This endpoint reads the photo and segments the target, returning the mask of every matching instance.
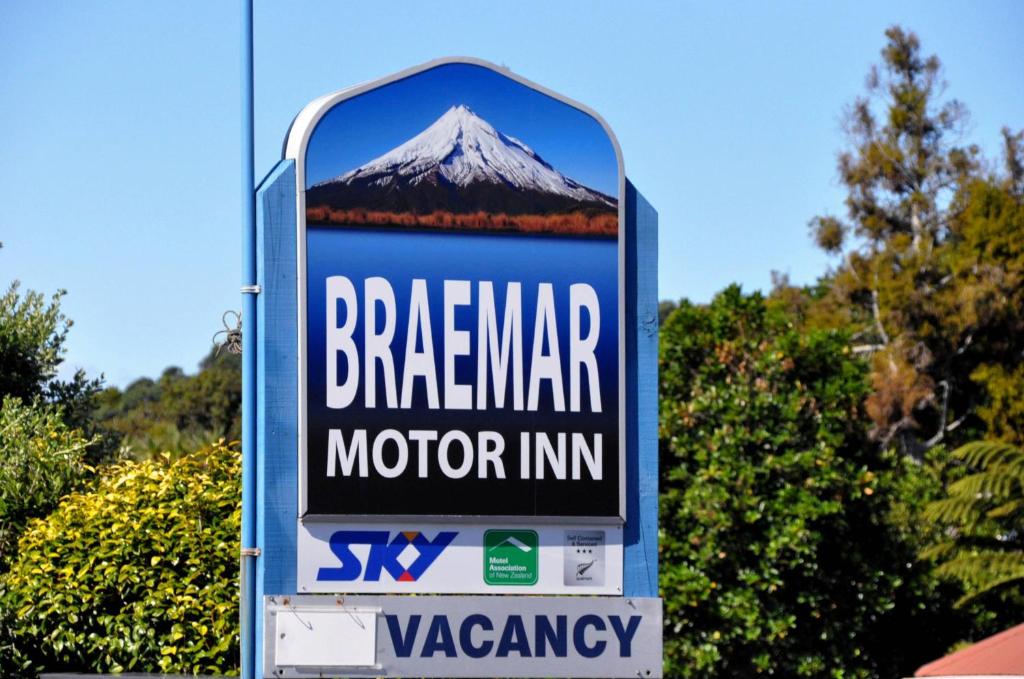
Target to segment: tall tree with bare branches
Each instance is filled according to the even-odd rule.
[[[918,36],[897,26],[887,29],[881,64],[869,70],[865,95],[855,100],[844,117],[849,146],[838,155],[838,176],[847,190],[845,217],[822,215],[811,220],[812,234],[820,248],[839,258],[827,281],[826,291],[816,298],[810,324],[847,325],[854,333],[853,351],[870,359],[872,392],[865,403],[876,439],[884,446],[897,445],[915,457],[934,444],[964,441],[982,425],[975,416],[986,400],[985,381],[1001,377],[1000,367],[1018,362],[1023,344],[1012,335],[1021,328],[1020,293],[1024,269],[1021,198],[1021,136],[1005,130],[1007,171],[998,174],[987,168],[976,147],[961,142],[967,109],[957,100],[945,100],[941,64],[936,56],[923,56]],[[985,376],[985,366],[994,366],[997,374]]]

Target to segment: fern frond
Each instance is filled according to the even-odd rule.
[[[972,589],[987,589],[992,582],[1010,579],[1024,578],[1024,556],[1019,552],[987,550],[973,553],[962,553],[935,568],[937,574],[958,579],[970,585]]]
[[[976,497],[1002,499],[1020,494],[1024,477],[1024,467],[1018,476],[1014,467],[999,464],[989,466],[983,471],[971,474],[951,484],[948,489],[949,496]]]
[[[945,524],[962,525],[977,522],[983,515],[988,504],[985,500],[974,497],[962,497],[958,496],[945,498],[931,502],[923,511],[923,518]]]
[[[960,606],[997,588],[1009,586],[1024,587],[1024,552],[1021,541],[1024,529],[1024,449],[1001,442],[981,441],[967,444],[953,451],[953,456],[971,467],[971,473],[949,486],[945,498],[929,503],[923,516],[944,525],[946,539],[921,551],[921,557],[941,562],[935,569],[936,574],[957,579],[965,585],[966,594],[956,604]]]
[[[1024,575],[1017,574],[1008,576],[990,581],[984,587],[969,592],[957,600],[954,605],[957,607],[961,607],[979,597],[1003,586],[1014,584],[1020,585],[1024,580]]]
[[[955,542],[947,541],[928,546],[919,552],[919,558],[926,560],[942,560],[943,558],[952,556],[957,553],[959,549]]]
[[[1018,514],[1023,515],[1017,519],[1017,523],[1021,524],[1024,517],[1024,493],[1023,493],[991,509],[985,515],[991,519],[998,519],[1011,518]]]
[[[1014,467],[1024,471],[1024,450],[1007,443],[995,441],[976,441],[965,444],[952,452],[953,457],[961,460],[971,467],[985,468],[991,465],[1004,465]]]

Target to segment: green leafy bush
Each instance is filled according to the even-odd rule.
[[[72,321],[61,314],[60,303],[66,291],[59,291],[47,302],[42,294],[33,291],[21,292],[19,283],[15,281],[0,296],[0,400],[11,396],[25,403],[52,403],[61,406],[61,418],[72,428],[82,430],[90,440],[99,431],[91,417],[94,406],[94,398],[100,387],[102,379],[90,379],[79,369],[67,380],[57,379],[58,370],[64,360],[65,344]],[[90,459],[94,462],[115,457],[118,442],[111,436],[105,436],[93,442],[88,451]]]
[[[0,668],[19,668],[24,674],[54,670],[216,673],[234,670],[238,653],[237,590],[240,514],[240,459],[236,447],[220,443],[173,461],[166,456],[142,462],[125,461],[107,468],[94,491],[68,496],[48,518],[31,522],[20,541],[18,558],[0,581],[0,610],[13,617],[0,646]]]
[[[661,333],[661,584],[665,605],[666,672],[675,677],[777,676],[842,677],[908,676],[918,665],[939,655],[963,633],[947,610],[956,593],[942,593],[924,565],[916,562],[916,521],[922,502],[906,503],[896,495],[907,490],[927,496],[937,490],[939,481],[906,458],[882,452],[867,437],[862,404],[867,388],[865,366],[850,354],[847,336],[836,332],[798,332],[785,314],[771,311],[760,295],[745,296],[733,286],[702,308],[685,302],[667,318]]]
[[[62,363],[63,346],[72,323],[60,311],[60,301],[66,292],[60,291],[53,295],[48,305],[42,294],[30,290],[22,296],[18,283],[14,281],[0,297],[0,367],[0,396],[9,395],[28,400],[43,393],[46,385],[56,376],[58,366]]]
[[[92,471],[85,461],[87,451],[95,439],[86,439],[79,430],[71,428],[64,424],[60,407],[44,404],[24,405],[19,398],[5,397],[0,405],[0,573],[13,557],[18,537],[29,519],[44,516],[55,507],[62,496],[81,486]]]

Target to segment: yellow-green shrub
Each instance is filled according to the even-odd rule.
[[[237,595],[240,507],[240,462],[237,448],[221,442],[172,462],[166,456],[143,462],[124,462],[107,469],[94,491],[67,496],[50,516],[30,523],[20,541],[18,556],[0,582],[0,606],[10,626],[0,644],[0,667],[25,673],[60,670],[95,671],[225,672],[235,670],[238,654]]]
[[[80,430],[69,427],[63,419],[64,413],[59,406],[37,402],[27,404],[15,397],[4,397],[0,402],[0,573],[13,558],[18,537],[30,519],[45,516],[56,507],[61,497],[74,490],[81,488],[91,476],[93,469],[86,464],[87,450],[97,442],[85,437]]]

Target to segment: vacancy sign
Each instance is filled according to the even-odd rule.
[[[661,677],[661,602],[657,599],[542,597],[392,597],[355,596],[339,601],[336,597],[310,596],[298,603],[273,596],[268,602],[267,646],[264,650],[266,677],[316,677],[341,675],[355,677],[638,677],[645,679]],[[338,658],[346,659],[343,668],[338,666]]]

